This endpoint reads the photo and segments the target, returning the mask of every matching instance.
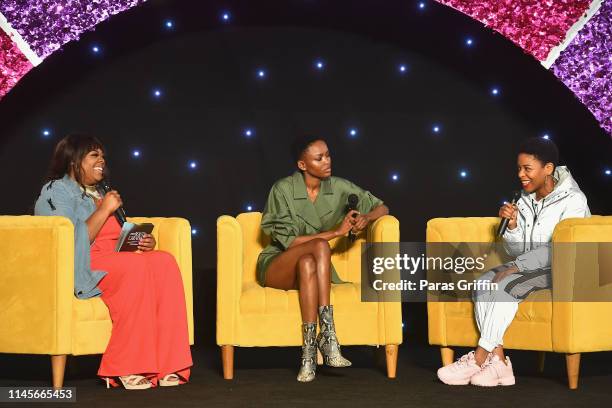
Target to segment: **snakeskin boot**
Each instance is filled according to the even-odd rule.
[[[317,365],[316,362],[317,353],[316,332],[316,322],[310,323],[302,323],[302,329],[303,341],[301,363],[300,369],[297,378],[298,382],[309,382],[314,380]]]
[[[333,305],[327,305],[325,306],[320,306],[318,310],[319,312],[319,316],[320,332],[317,338],[317,345],[322,354],[327,365],[333,367],[347,367],[351,365],[351,362],[342,356],[339,343],[336,335],[333,317]]]

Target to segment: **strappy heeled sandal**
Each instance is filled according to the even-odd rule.
[[[178,375],[174,373],[170,374],[168,374],[161,379],[159,381],[159,385],[163,387],[174,386],[178,386],[180,382],[180,379]]]
[[[145,377],[140,375],[130,375],[126,376],[121,376],[117,377],[120,381],[123,386],[126,390],[137,390],[148,389],[152,387],[152,383]],[[105,377],[107,388],[110,388],[110,377]],[[143,378],[146,382],[142,382]]]

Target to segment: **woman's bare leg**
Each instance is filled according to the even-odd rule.
[[[266,273],[266,286],[285,290],[300,289],[300,303],[302,311],[303,322],[316,322],[317,305],[329,305],[330,280],[331,251],[328,242],[322,239],[315,239],[288,249],[276,257],[270,264]]]
[[[490,352],[486,351],[483,347],[478,346],[475,351],[475,358],[476,362],[478,365],[482,365],[486,359],[489,353]],[[501,361],[505,363],[505,355],[503,351],[503,346],[499,345],[492,351],[493,355],[497,355]]]

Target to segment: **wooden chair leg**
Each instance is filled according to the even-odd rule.
[[[578,389],[578,383],[580,363],[580,359],[581,353],[576,353],[574,354],[566,354],[566,364],[567,368],[568,384],[570,389]]]
[[[52,377],[52,383],[54,389],[59,389],[63,387],[64,376],[65,370],[66,365],[67,355],[51,355]]]
[[[542,351],[538,351],[538,364],[537,368],[539,373],[543,373],[544,372],[545,364],[546,352]]]
[[[392,379],[396,378],[397,365],[398,351],[398,345],[385,345],[386,362],[387,370],[387,374],[388,378]]]
[[[445,366],[452,363],[454,360],[454,350],[451,348],[442,346],[440,349],[442,362],[442,366]]]
[[[229,380],[233,379],[234,363],[234,345],[222,345],[221,347],[223,374],[224,379]]]

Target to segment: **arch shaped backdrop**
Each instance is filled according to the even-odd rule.
[[[611,142],[590,114],[558,80],[511,42],[447,7],[439,6],[420,12],[418,5],[399,2],[373,8],[368,2],[360,8],[345,0],[323,6],[310,2],[269,1],[266,11],[237,2],[228,21],[223,20],[221,3],[207,2],[196,7],[190,2],[150,2],[99,26],[97,30],[50,56],[0,102],[1,137],[0,173],[19,174],[19,182],[10,176],[0,180],[0,190],[11,191],[11,199],[1,202],[2,213],[26,214],[41,183],[53,144],[69,131],[78,130],[100,135],[109,148],[113,180],[124,197],[130,215],[178,215],[189,219],[198,233],[194,238],[194,265],[214,267],[214,220],[219,214],[261,209],[271,183],[292,171],[287,148],[291,137],[300,132],[317,132],[332,141],[336,174],[353,180],[382,197],[402,221],[402,238],[422,241],[426,219],[439,216],[495,214],[499,205],[515,187],[514,148],[522,137],[547,135],[560,146],[563,158],[585,190],[595,213],[611,212],[604,193],[610,186]],[[267,71],[264,79],[256,75],[262,66]],[[325,64],[321,70],[314,63],[320,58]]]
[[[570,0],[548,1],[532,0],[523,2],[479,0],[437,0],[442,4],[452,7],[472,17],[511,40],[553,72],[579,99],[592,113],[606,131],[612,135],[612,103],[611,88],[612,64],[609,57],[612,46],[612,2],[603,0]],[[68,1],[64,0],[26,1],[4,0],[0,6],[0,98],[7,94],[25,74],[70,41],[77,40],[84,31],[93,30],[96,25],[112,16],[144,3],[144,0],[99,0],[95,1],[75,0]],[[431,5],[426,1],[405,1],[423,13]]]

